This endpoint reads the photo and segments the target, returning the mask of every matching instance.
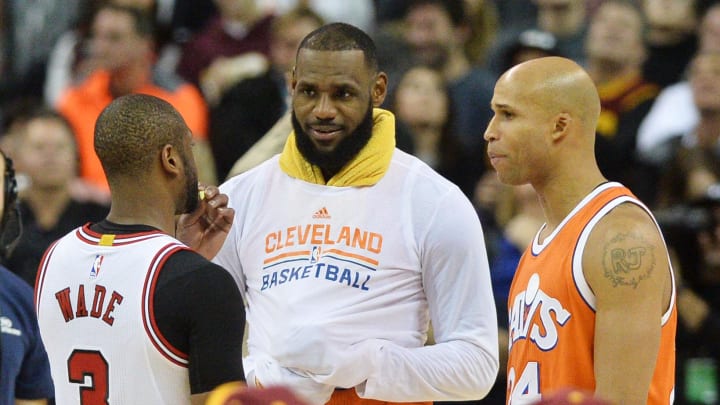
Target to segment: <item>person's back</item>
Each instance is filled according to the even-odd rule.
[[[144,403],[185,403],[190,394],[187,379],[187,355],[176,351],[173,347],[164,342],[149,309],[159,271],[158,266],[170,252],[187,247],[172,238],[159,232],[140,232],[134,235],[102,235],[85,227],[70,233],[51,248],[42,263],[37,282],[38,306],[42,335],[50,337],[46,341],[47,351],[54,360],[65,355],[67,363],[53,362],[53,375],[57,378],[67,372],[71,384],[56,384],[56,394],[59,401],[72,401],[85,383],[84,376],[90,375],[95,388],[92,395],[117,403],[135,404]],[[114,383],[134,388],[118,396],[114,395]],[[117,373],[117,378],[108,377]]]
[[[159,403],[200,404],[210,390],[225,382],[243,380],[241,353],[244,324],[244,312],[240,293],[227,272],[200,255],[212,255],[224,238],[235,213],[222,207],[228,202],[214,187],[204,187],[202,201],[199,195],[197,176],[191,145],[191,132],[179,113],[167,102],[149,95],[128,95],[115,100],[100,114],[95,127],[95,150],[106,172],[112,198],[110,211],[105,219],[74,230],[49,247],[40,265],[36,288],[36,307],[41,334],[46,342],[59,404],[77,402],[79,396],[88,401],[98,400],[118,404]],[[170,235],[189,230],[199,231],[190,248]]]

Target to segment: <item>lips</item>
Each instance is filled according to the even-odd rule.
[[[490,162],[493,166],[502,159],[503,159],[507,156],[494,152],[490,152],[489,150],[488,155]]]
[[[331,127],[327,126],[314,126],[310,128],[310,133],[313,138],[320,141],[329,141],[339,136],[341,132],[341,128],[336,126]]]

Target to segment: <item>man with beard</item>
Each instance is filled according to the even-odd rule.
[[[378,69],[374,43],[363,31],[343,23],[333,23],[313,31],[300,43],[291,82],[293,128],[282,153],[221,185],[237,215],[224,244],[214,260],[232,273],[247,303],[249,332],[248,355],[244,360],[247,381],[257,386],[286,385],[310,404],[378,404],[377,400],[392,402],[481,399],[492,388],[498,369],[497,324],[482,229],[473,207],[459,189],[416,158],[395,148],[394,115],[379,108],[387,93],[387,75]],[[434,344],[426,346],[430,323],[434,329]]]
[[[110,212],[105,220],[77,228],[49,247],[41,263],[36,286],[36,302],[41,334],[49,355],[58,403],[202,404],[211,390],[222,383],[243,380],[241,351],[245,319],[242,299],[229,273],[204,258],[214,256],[228,234],[235,212],[227,206],[227,196],[219,193],[216,187],[202,188],[203,201],[199,201],[197,174],[193,157],[191,132],[178,112],[169,103],[148,95],[130,95],[118,98],[103,110],[96,123],[94,140],[96,152],[106,173],[112,196]],[[177,230],[194,237],[189,247],[173,237]]]

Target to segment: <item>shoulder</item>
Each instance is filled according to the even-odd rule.
[[[220,191],[230,196],[235,195],[242,191],[243,192],[257,184],[266,184],[270,181],[272,176],[282,173],[279,164],[279,155],[275,155],[244,172],[231,177],[219,186]]]
[[[166,262],[161,273],[165,275],[165,278],[169,281],[186,277],[195,278],[203,278],[217,280],[224,280],[224,275],[228,273],[220,266],[208,260],[196,252],[190,249],[181,249],[171,255]]]
[[[404,187],[416,194],[432,196],[433,200],[441,196],[457,192],[462,194],[456,185],[441,175],[428,165],[418,158],[402,150],[396,149],[393,155],[390,167],[387,174],[389,181],[399,181],[404,183]]]
[[[33,290],[24,280],[3,266],[0,266],[0,291],[3,296],[12,296],[17,299],[21,299],[28,302],[32,300]]]
[[[598,294],[607,289],[626,286],[636,291],[641,291],[648,286],[654,285],[669,276],[669,262],[667,250],[659,228],[648,210],[642,206],[632,202],[626,202],[617,206],[600,219],[589,235],[583,257],[584,274],[593,290]]]

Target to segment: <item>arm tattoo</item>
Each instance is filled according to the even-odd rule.
[[[655,268],[654,247],[638,233],[629,233],[625,234],[618,234],[604,245],[603,262],[604,276],[613,283],[613,287],[622,286],[631,286],[635,289],[642,280],[647,279],[651,274]]]

